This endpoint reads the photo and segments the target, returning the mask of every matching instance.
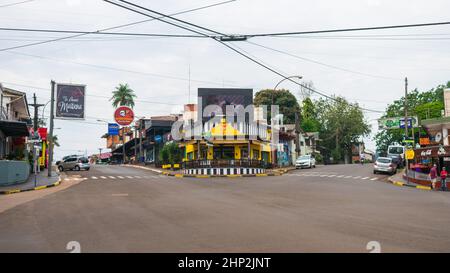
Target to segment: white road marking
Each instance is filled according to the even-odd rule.
[[[328,177],[335,177],[337,175],[328,175]]]
[[[343,178],[351,178],[353,176],[346,176]]]
[[[134,177],[140,179],[142,177],[140,176],[136,176]]]
[[[130,176],[126,176],[127,178],[132,179],[134,177]]]
[[[357,177],[353,177],[353,179],[358,179],[362,177],[360,176],[355,176]]]
[[[92,176],[91,179],[97,180],[98,178],[96,176]]]
[[[369,180],[375,181],[373,180],[378,180],[378,178],[376,177]]]
[[[124,179],[124,177],[122,176],[116,176],[120,179]]]
[[[363,177],[365,178],[360,178],[363,180],[369,179],[371,177]]]
[[[341,175],[337,176],[337,178],[341,178],[345,176],[344,175]]]
[[[108,178],[104,176],[100,176],[100,178],[105,179],[106,179]]]
[[[113,176],[109,176],[109,178],[113,179],[117,179]]]

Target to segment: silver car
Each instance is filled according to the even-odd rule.
[[[58,170],[61,172],[67,170],[75,170],[77,171],[84,170],[88,171],[90,169],[90,165],[89,160],[85,157],[70,157],[63,160],[58,163]]]
[[[375,174],[380,173],[384,173],[395,174],[397,170],[397,165],[393,159],[389,157],[379,157],[374,164],[374,168],[373,173]]]

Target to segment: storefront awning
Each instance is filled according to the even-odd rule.
[[[29,136],[29,132],[27,126],[25,122],[1,120],[0,123],[0,129],[7,137],[11,136],[20,137]]]

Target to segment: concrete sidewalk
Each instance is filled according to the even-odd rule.
[[[35,180],[35,174],[30,175],[26,182],[18,184],[5,186],[0,187],[0,194],[8,194],[27,191],[33,190],[37,190],[55,186],[59,184],[60,180],[60,176],[58,172],[53,172],[51,177],[46,176],[48,175],[47,170],[37,173]]]
[[[420,185],[407,180],[403,178],[404,172],[404,170],[401,170],[396,174],[388,178],[388,181],[397,186],[403,186],[415,188],[423,190],[431,190],[431,187]]]

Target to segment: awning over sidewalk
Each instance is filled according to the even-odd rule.
[[[0,120],[0,129],[7,137],[12,136],[18,137],[22,136],[26,136],[30,135],[28,130],[27,125],[25,122],[13,121]]]

